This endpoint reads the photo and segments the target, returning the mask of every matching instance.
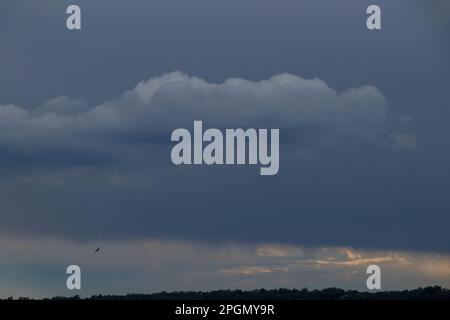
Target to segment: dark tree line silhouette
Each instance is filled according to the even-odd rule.
[[[238,290],[218,290],[206,292],[196,291],[186,291],[164,292],[147,294],[107,295],[96,295],[86,298],[81,298],[80,296],[47,298],[42,300],[450,300],[450,290],[437,286],[411,290],[393,291],[364,292],[353,290],[347,290],[336,288],[329,288],[320,290],[296,289],[261,289],[248,291]],[[26,297],[22,297],[17,300],[31,300]],[[13,299],[12,297],[7,299]]]

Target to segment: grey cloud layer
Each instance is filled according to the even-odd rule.
[[[336,92],[320,79],[307,80],[291,74],[282,74],[260,82],[253,82],[233,77],[220,84],[213,84],[196,77],[191,77],[179,72],[173,72],[138,84],[135,88],[122,94],[120,98],[90,108],[83,99],[72,100],[64,96],[54,98],[35,110],[29,111],[14,105],[0,105],[0,141],[2,160],[14,159],[16,164],[45,162],[66,165],[85,165],[130,160],[125,154],[132,156],[139,148],[143,150],[150,145],[168,145],[170,132],[178,127],[191,127],[194,120],[203,120],[206,126],[224,128],[244,127],[281,128],[285,142],[295,139],[301,139],[304,147],[321,147],[325,141],[342,143],[349,139],[374,143],[388,143],[387,125],[390,118],[384,97],[376,88],[368,86],[350,89],[342,93]],[[396,143],[402,139],[390,140]]]
[[[449,0],[377,0],[383,11],[381,32],[371,32],[365,28],[366,8],[373,2],[368,0],[247,0],[149,0],[77,0],[83,11],[83,32],[67,32],[64,21],[66,8],[72,1],[0,0],[0,218],[0,256],[10,257],[0,261],[3,294],[37,295],[59,293],[61,272],[75,257],[94,269],[96,286],[106,292],[191,288],[222,287],[232,282],[237,287],[286,286],[281,280],[300,287],[312,279],[311,287],[345,285],[350,269],[330,275],[344,258],[313,273],[294,266],[288,273],[282,270],[304,256],[264,260],[247,251],[238,260],[225,253],[218,258],[216,246],[210,254],[200,255],[201,249],[160,245],[148,251],[137,245],[114,245],[119,239],[148,238],[221,242],[256,243],[279,242],[305,246],[337,246],[450,252],[450,209],[449,86]],[[235,167],[176,167],[170,164],[169,131],[177,127],[190,127],[195,118],[204,120],[206,126],[281,126],[281,168],[278,176],[262,179],[255,168]],[[448,257],[443,261],[431,255],[397,267],[386,284],[398,283],[398,288],[448,282]],[[90,260],[91,247],[105,243],[105,265]],[[419,265],[430,271],[442,270],[444,281],[415,272]],[[181,70],[207,80],[193,79],[179,73],[159,76],[169,70]],[[179,267],[185,265],[199,273],[186,276]],[[125,275],[130,279],[125,288],[114,284]],[[321,254],[308,257],[323,262],[333,255]],[[40,235],[65,239],[47,244]],[[128,269],[121,264],[123,255],[131,255]],[[209,270],[222,270],[219,276],[205,277]],[[165,254],[177,256],[158,267]],[[287,71],[312,81],[285,74],[269,78]],[[117,264],[117,273],[104,272]],[[138,265],[146,266],[142,273],[135,273]],[[357,287],[365,282],[358,280],[348,287]],[[243,78],[225,81],[230,75]],[[93,241],[87,246],[79,241]],[[136,82],[154,77],[135,86]]]
[[[403,201],[411,192],[411,176],[403,167],[404,160],[414,155],[416,146],[415,136],[409,131],[414,121],[408,116],[396,116],[379,90],[370,86],[357,87],[338,93],[320,79],[307,80],[291,74],[282,74],[263,81],[255,82],[234,78],[215,84],[176,71],[142,82],[116,99],[90,108],[83,99],[69,99],[63,96],[52,99],[39,108],[29,111],[13,105],[0,106],[0,142],[2,219],[7,222],[0,226],[1,232],[42,234],[83,240],[101,238],[157,237],[182,238],[211,241],[276,241],[300,243],[310,245],[333,243],[366,247],[391,247],[446,250],[447,243],[439,240],[444,234],[436,231],[431,238],[428,232],[436,227],[436,223],[424,224],[425,215],[415,211],[406,223],[400,218],[410,213],[420,199],[416,197],[412,201]],[[179,127],[191,128],[193,120],[203,119],[205,126],[223,128],[246,127],[281,128],[281,172],[270,179],[260,180],[254,167],[176,167],[170,163],[170,132]],[[401,234],[389,233],[379,238],[377,231],[402,225]],[[440,218],[444,207],[436,207],[431,203],[428,213]],[[423,232],[414,243],[405,242],[409,234]],[[449,219],[445,218],[438,225],[445,226]],[[420,188],[422,184],[413,183],[413,188]]]

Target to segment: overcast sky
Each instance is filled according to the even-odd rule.
[[[434,283],[448,286],[450,243],[450,148],[450,58],[450,9],[446,1],[400,0],[396,1],[252,0],[77,1],[82,10],[82,31],[67,31],[65,8],[74,1],[4,1],[0,3],[0,285],[0,295],[19,294],[42,295],[65,294],[65,264],[73,256],[73,263],[96,269],[87,293],[224,288],[232,276],[232,287],[312,287],[335,286],[363,288],[365,262],[387,263],[391,288],[405,288]],[[205,127],[280,128],[280,170],[277,176],[260,176],[256,166],[196,167],[173,165],[170,160],[170,132],[180,126],[192,130],[193,120],[203,120]],[[382,7],[382,31],[370,31],[365,27],[366,7],[375,2]],[[155,278],[171,280],[154,286],[138,284],[156,281],[137,265],[148,265],[160,256],[163,263],[151,271]],[[258,248],[275,245],[286,259],[260,258]],[[199,260],[205,260],[205,273],[181,277]],[[134,252],[145,246],[144,257],[131,256],[128,265],[119,259],[125,252]],[[102,257],[89,255],[98,242],[110,250]],[[165,257],[164,250],[184,253],[175,260]],[[121,273],[127,276],[118,284],[106,285]],[[328,259],[355,263],[321,264],[316,262]],[[266,278],[247,278],[243,275],[261,272]],[[49,253],[31,261],[40,249]],[[242,250],[250,250],[247,258],[240,257]],[[406,269],[410,270],[404,278],[397,278]],[[430,258],[439,265],[430,267]],[[42,240],[42,248],[32,245]]]

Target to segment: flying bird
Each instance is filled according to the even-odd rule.
[[[100,247],[97,247],[94,252],[97,253],[100,251]]]

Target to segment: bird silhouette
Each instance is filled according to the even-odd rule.
[[[97,247],[94,252],[97,253],[100,251],[100,247]]]

